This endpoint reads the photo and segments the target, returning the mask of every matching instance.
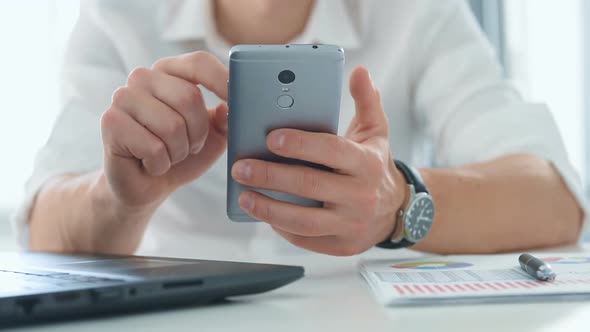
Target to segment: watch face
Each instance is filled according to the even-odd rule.
[[[434,206],[431,197],[425,193],[417,194],[407,210],[404,222],[405,226],[405,235],[408,240],[415,243],[423,239],[429,232],[432,226],[434,218]]]

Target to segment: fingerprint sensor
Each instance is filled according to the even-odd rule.
[[[279,107],[285,109],[290,108],[293,106],[294,102],[293,98],[289,95],[282,95],[277,99],[277,103]]]

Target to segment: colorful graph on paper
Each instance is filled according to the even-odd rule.
[[[550,263],[551,264],[559,264],[559,265],[563,264],[567,265],[578,264],[590,264],[590,257],[545,257],[547,258],[543,258],[543,260]]]
[[[542,282],[536,280],[524,272],[517,264],[517,255],[503,255],[501,256],[459,256],[440,259],[433,258],[421,260],[411,260],[391,262],[364,262],[361,267],[361,272],[379,298],[391,303],[400,300],[406,301],[414,299],[448,299],[471,298],[489,299],[494,297],[584,294],[590,298],[590,256],[575,255],[571,256],[547,255],[541,258],[550,263],[559,276],[554,282]]]
[[[426,261],[410,262],[402,263],[391,266],[392,268],[401,269],[407,269],[430,270],[440,270],[462,268],[469,267],[473,265],[465,262],[441,261],[432,261]]]

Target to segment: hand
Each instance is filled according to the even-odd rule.
[[[128,77],[127,85],[118,89],[113,95],[111,107],[104,113],[101,124],[105,158],[105,172],[107,183],[121,205],[135,208],[157,205],[178,187],[198,178],[218,159],[226,147],[227,107],[224,102],[215,109],[207,110],[198,83],[213,92],[223,100],[227,99],[228,70],[217,58],[205,52],[195,52],[189,54],[161,59],[150,68],[137,68]]]
[[[275,200],[253,191],[246,191],[240,195],[240,206],[251,216],[269,224],[284,238],[295,245],[309,250],[332,255],[353,255],[363,252],[388,237],[393,229],[397,213],[407,194],[407,184],[393,163],[389,145],[389,131],[388,120],[383,110],[379,93],[373,84],[367,70],[361,67],[354,70],[350,80],[350,91],[356,103],[356,113],[344,137],[322,133],[313,133],[290,129],[279,129],[270,133],[267,139],[268,148],[277,155],[312,162],[330,167],[335,172],[328,172],[306,167],[280,164],[256,160],[240,160],[232,166],[232,175],[235,180],[248,186],[288,193],[324,202],[323,208],[309,208]]]

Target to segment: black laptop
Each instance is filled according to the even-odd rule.
[[[77,318],[89,315],[126,312],[149,309],[161,309],[175,306],[207,303],[233,296],[260,293],[280,287],[302,277],[304,272],[303,267],[216,261],[130,256],[96,255],[64,255],[44,253],[0,253],[0,326],[59,319]]]

